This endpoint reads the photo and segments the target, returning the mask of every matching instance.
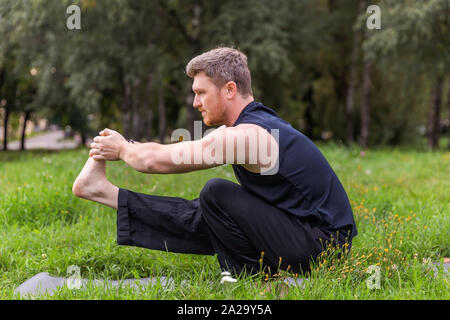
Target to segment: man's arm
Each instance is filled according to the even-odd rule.
[[[180,173],[205,169],[225,164],[241,164],[251,171],[258,172],[264,168],[272,168],[278,158],[278,143],[271,134],[261,127],[250,124],[244,124],[234,127],[220,127],[199,140],[191,141],[186,141],[165,145],[153,142],[133,144],[128,142],[117,132],[106,128],[99,134],[103,135],[95,138],[90,155],[96,160],[122,160],[137,171],[148,173]]]
[[[136,144],[127,143],[122,145],[119,158],[136,170],[145,173],[180,173],[205,169],[217,166],[222,164],[199,162],[195,163],[193,157],[186,157],[193,154],[198,151],[202,143],[200,140],[192,141],[180,142],[172,144],[161,144],[153,142]],[[182,156],[177,158],[176,153]],[[174,159],[179,160],[181,161],[174,161]]]

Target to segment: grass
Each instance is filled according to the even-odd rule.
[[[24,298],[14,294],[14,288],[41,271],[57,276],[67,276],[66,271],[70,265],[79,265],[83,279],[120,279],[156,276],[168,276],[174,279],[174,287],[168,288],[160,285],[143,287],[139,290],[102,288],[91,285],[79,290],[61,289],[55,295],[38,297],[44,299],[450,299],[448,275],[441,272],[434,276],[427,266],[428,261],[439,261],[450,256],[449,226],[450,152],[423,152],[383,148],[363,153],[357,148],[348,149],[335,145],[320,145],[321,150],[329,161],[343,184],[351,201],[359,233],[354,240],[350,254],[344,259],[333,259],[335,252],[326,252],[320,257],[304,287],[291,287],[286,297],[278,295],[276,290],[266,291],[267,282],[244,276],[237,283],[226,286],[220,285],[220,269],[215,257],[170,253],[116,245],[116,213],[112,209],[73,197],[71,190],[72,183],[86,160],[89,150],[83,149],[60,152],[0,152],[0,299]],[[120,187],[151,194],[196,198],[205,183],[214,176],[236,181],[230,165],[179,175],[145,175],[134,171],[121,162],[108,163],[107,175],[112,182]],[[372,264],[380,268],[380,289],[370,289],[367,283],[373,275],[366,272]]]

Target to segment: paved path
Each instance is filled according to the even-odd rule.
[[[78,141],[74,140],[64,140],[64,131],[60,130],[50,131],[34,137],[29,138],[25,140],[25,150],[38,149],[56,150],[65,149],[70,149],[78,147]],[[20,150],[20,141],[15,141],[8,143],[8,150]]]

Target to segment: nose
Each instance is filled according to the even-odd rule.
[[[201,101],[197,94],[196,94],[194,98],[193,105],[194,108],[199,108],[201,105]]]

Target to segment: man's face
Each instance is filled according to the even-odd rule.
[[[217,87],[205,73],[201,72],[195,76],[193,82],[192,89],[195,94],[194,102],[192,106],[202,112],[203,122],[208,126],[218,125],[223,124],[225,117],[225,107],[223,103],[224,99],[223,99],[221,90]]]

